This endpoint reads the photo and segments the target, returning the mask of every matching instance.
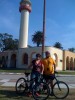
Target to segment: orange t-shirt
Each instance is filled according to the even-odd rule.
[[[55,62],[50,56],[49,58],[45,58],[42,60],[44,67],[44,74],[49,75],[49,74],[53,74],[54,72],[54,66]]]

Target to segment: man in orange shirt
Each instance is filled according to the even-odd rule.
[[[54,62],[53,57],[52,59],[49,51],[46,51],[45,54],[46,58],[43,59],[44,70],[44,74],[43,72],[45,80],[48,82],[48,80],[51,80],[51,85],[50,83],[51,86],[51,90],[53,87],[53,82],[55,75],[54,76],[55,66],[55,60]],[[53,95],[52,91],[51,94],[52,95]]]

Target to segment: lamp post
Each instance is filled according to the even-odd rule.
[[[44,58],[44,52],[45,40],[45,23],[46,11],[46,0],[44,0],[43,13],[43,32],[42,45],[42,58]]]

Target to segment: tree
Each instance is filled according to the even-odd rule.
[[[37,44],[37,46],[38,48],[40,44],[42,44],[43,32],[39,31],[38,31],[33,34],[35,35],[32,35],[32,39],[33,43]]]
[[[68,48],[69,51],[74,52],[75,52],[75,48],[71,47],[73,48]]]
[[[54,45],[54,47],[61,49],[63,49],[62,44],[58,42],[57,41]]]
[[[13,39],[13,36],[7,33],[0,33],[0,48],[2,51],[7,50],[14,50],[18,49],[18,39]]]
[[[3,43],[2,42],[3,35],[0,33],[0,49],[2,50]]]

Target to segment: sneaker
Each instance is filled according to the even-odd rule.
[[[40,96],[40,95],[37,91],[36,96]]]
[[[32,95],[31,91],[30,93],[29,91],[28,96],[31,97]]]

